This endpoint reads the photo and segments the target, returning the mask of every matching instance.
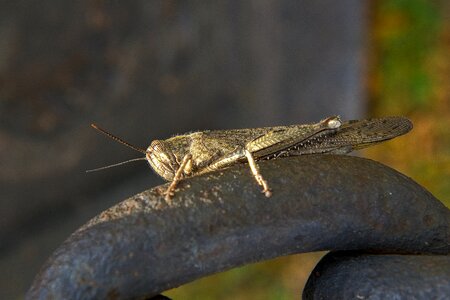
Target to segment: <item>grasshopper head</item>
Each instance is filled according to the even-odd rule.
[[[151,144],[146,151],[146,158],[150,165],[156,173],[168,181],[172,181],[176,171],[179,167],[179,164],[176,159],[172,151],[166,146],[164,141],[154,140]]]

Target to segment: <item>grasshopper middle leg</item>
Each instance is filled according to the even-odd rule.
[[[245,148],[244,153],[247,159],[251,170],[254,177],[258,184],[262,186],[263,187],[263,191],[262,191],[265,195],[266,197],[270,197],[272,194],[267,182],[262,176],[259,170],[259,168],[251,153],[247,150]]]

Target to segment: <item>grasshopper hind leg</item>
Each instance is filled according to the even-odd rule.
[[[262,193],[264,193],[266,197],[271,197],[272,193],[267,183],[267,182],[262,176],[259,170],[259,168],[251,153],[247,150],[245,148],[244,153],[248,162],[253,175],[258,184],[263,187],[263,189]]]

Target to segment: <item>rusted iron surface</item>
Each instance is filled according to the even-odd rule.
[[[450,294],[450,256],[442,255],[377,255],[343,252],[328,253],[319,263],[313,271],[303,291],[303,299],[382,299],[446,299]]]
[[[167,204],[161,194],[165,186],[156,187],[124,201],[99,215],[77,231],[55,251],[37,276],[27,295],[27,299],[96,299],[103,298],[126,299],[153,295],[207,275],[242,265],[287,254],[323,250],[367,250],[378,252],[446,254],[450,253],[450,211],[427,191],[409,178],[379,163],[357,157],[325,155],[310,155],[260,163],[261,171],[274,189],[271,199],[263,196],[246,166],[239,166],[183,181],[171,203]]]

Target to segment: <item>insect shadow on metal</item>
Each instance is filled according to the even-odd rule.
[[[341,121],[340,116],[331,116],[317,123],[245,129],[202,131],[175,136],[165,140],[154,140],[146,150],[135,146],[91,123],[92,127],[114,140],[145,155],[144,157],[129,160],[115,164],[86,171],[91,172],[113,167],[137,160],[147,160],[153,170],[167,181],[171,182],[165,193],[166,202],[170,202],[177,185],[182,179],[226,168],[239,163],[247,163],[256,181],[262,188],[262,192],[266,197],[270,197],[272,193],[267,182],[260,172],[257,162],[263,160],[268,160],[308,154],[344,154],[391,139],[409,132],[412,128],[412,122],[406,118],[397,116],[360,120]]]

